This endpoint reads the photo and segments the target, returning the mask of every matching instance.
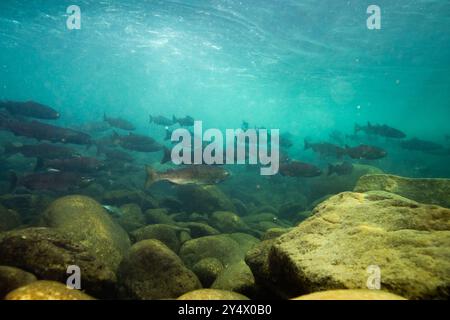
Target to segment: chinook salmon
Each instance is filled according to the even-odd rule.
[[[319,176],[323,173],[319,168],[314,165],[294,160],[293,161],[281,164],[279,170],[279,171],[282,176],[297,177],[314,177]]]
[[[357,124],[355,124],[355,134],[359,132],[360,131],[362,131],[369,135],[376,135],[389,138],[401,139],[406,137],[406,134],[399,130],[386,125],[373,125],[369,122],[368,121],[367,126],[361,126]]]
[[[230,173],[222,167],[203,165],[190,165],[177,169],[170,169],[164,172],[157,172],[150,166],[146,166],[147,179],[145,186],[148,187],[158,181],[167,181],[179,185],[191,184],[206,185],[220,183],[229,177]]]
[[[41,119],[50,120],[59,119],[60,115],[57,111],[50,107],[36,102],[31,101],[21,102],[8,101],[0,102],[0,108],[6,109],[10,114]]]
[[[112,127],[128,131],[133,131],[136,129],[134,125],[128,121],[124,119],[118,118],[107,117],[106,113],[105,115],[104,113],[104,121],[106,122]]]
[[[91,143],[91,139],[90,135],[74,130],[60,127],[40,122],[34,120],[30,122],[8,117],[4,115],[0,115],[0,129],[12,132],[15,136],[21,136],[29,138],[33,138],[40,141],[43,140],[53,142],[68,143],[90,145]]]
[[[53,144],[44,143],[33,145],[24,145],[21,143],[6,143],[4,146],[4,152],[7,156],[19,153],[25,157],[32,158],[39,158],[48,159],[65,158],[78,156],[78,153],[72,149],[67,147]]]
[[[356,147],[350,147],[346,146],[346,154],[350,156],[353,159],[358,159],[375,160],[383,158],[387,156],[387,152],[384,150],[380,148],[374,146],[366,145],[363,144]]]

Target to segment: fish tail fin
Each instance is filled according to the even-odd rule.
[[[309,142],[308,144],[308,142],[305,138],[304,141],[304,150],[306,150],[310,148],[311,146]]]
[[[114,143],[118,140],[119,140],[120,136],[119,135],[116,131],[113,131],[112,135],[112,139]]]
[[[156,182],[158,177],[157,173],[151,166],[147,165],[145,168],[146,170],[147,176],[145,184],[145,188],[147,188],[149,187]]]
[[[44,165],[44,161],[43,158],[39,157],[38,157],[36,161],[36,164],[34,170],[35,172],[40,170],[43,169]]]
[[[10,182],[9,189],[9,193],[10,193],[14,192],[17,186],[18,181],[18,177],[16,173],[14,171],[10,171],[9,174],[9,184]]]
[[[169,149],[165,147],[164,146],[163,153],[163,157],[161,161],[161,164],[164,164],[170,161],[171,161],[171,153],[170,149]]]
[[[174,114],[172,117],[172,119],[173,123],[177,123],[178,121],[176,117],[175,116]]]
[[[327,176],[329,176],[333,174],[335,170],[335,168],[332,164],[328,164],[328,171]]]
[[[4,154],[7,156],[9,156],[17,153],[18,151],[18,147],[14,146],[14,144],[10,142],[8,142],[3,146],[4,148]]]

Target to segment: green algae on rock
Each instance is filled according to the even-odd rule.
[[[46,228],[27,228],[3,233],[0,239],[0,264],[16,267],[32,273],[40,279],[53,280],[65,283],[68,277],[67,270],[68,266],[73,265],[79,266],[82,271],[82,287],[95,296],[100,297],[110,298],[114,297],[114,292],[116,280],[116,276],[109,266],[100,261],[93,255],[91,250],[87,248],[79,242],[74,242],[70,237],[54,229]]]
[[[255,291],[255,280],[251,270],[245,262],[242,260],[225,268],[218,276],[210,288],[224,290],[236,292],[249,296],[253,295]]]
[[[125,231],[118,225],[98,202],[91,198],[85,196],[73,195],[63,197],[56,200],[47,208],[42,217],[42,221],[45,226],[54,228],[62,232],[74,241],[82,244],[89,249],[95,257],[109,266],[112,270],[116,270],[123,256],[130,247],[130,241]]]
[[[234,292],[222,290],[214,289],[201,289],[192,291],[182,295],[176,300],[249,300],[249,298],[241,294]]]
[[[137,204],[132,203],[128,204],[123,204],[120,208],[121,215],[115,219],[121,227],[127,232],[131,232],[144,226],[146,221],[141,209]]]
[[[18,288],[26,285],[37,280],[36,276],[30,273],[18,268],[7,266],[0,265],[0,300],[8,293]]]
[[[132,236],[136,242],[149,239],[155,239],[160,241],[176,253],[178,252],[181,244],[180,238],[180,234],[182,231],[186,231],[186,229],[171,225],[159,224],[152,225],[148,225],[132,232]]]
[[[198,262],[193,266],[192,270],[197,276],[201,282],[204,287],[210,287],[214,282],[218,276],[224,269],[222,262],[216,258],[204,258]]]
[[[216,211],[211,214],[210,221],[211,225],[224,233],[240,232],[244,232],[250,229],[248,227],[245,223],[239,216],[232,212],[226,211]]]
[[[357,289],[348,289],[346,290],[333,290],[318,292],[301,296],[291,300],[406,300],[405,298],[385,291],[379,290]]]
[[[185,293],[191,291],[201,288],[201,284],[195,274],[187,268],[176,254],[160,241],[152,239],[141,241],[133,245],[128,253],[120,265],[118,273],[119,285],[119,297],[144,300],[176,298]]]
[[[75,289],[70,289],[64,284],[58,282],[52,281],[41,280],[29,284],[25,286],[19,288],[9,293],[5,298],[5,300],[94,300],[94,298],[82,292]]]
[[[385,174],[373,174],[363,176],[359,179],[354,191],[359,192],[374,191],[379,190],[394,193],[409,199],[422,203],[439,205],[445,207],[450,208],[450,179],[424,178],[409,178]]]
[[[381,288],[409,299],[449,299],[450,282],[450,210],[442,207],[421,204],[397,195],[380,191],[380,192],[357,193],[347,192],[335,196],[317,206],[314,215],[289,232],[276,239],[269,251],[268,260],[263,266],[268,266],[268,275],[286,295],[291,297],[312,292],[334,289],[359,289],[366,288],[368,276],[367,267],[374,265],[381,269]],[[249,263],[255,274],[262,272]]]

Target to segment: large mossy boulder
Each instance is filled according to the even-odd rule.
[[[213,235],[217,235],[221,233],[216,229],[205,223],[195,222],[180,222],[176,224],[180,226],[180,227],[187,228],[190,230],[190,234],[192,238],[196,238]]]
[[[140,207],[136,204],[132,203],[126,204],[121,206],[119,212],[121,213],[119,217],[116,218],[116,220],[121,227],[128,232],[131,232],[144,226],[145,226],[146,222],[145,216],[144,216]]]
[[[97,297],[113,298],[115,294],[116,277],[112,269],[94,256],[91,250],[79,242],[75,242],[65,234],[53,229],[47,228],[27,228],[3,233],[0,237],[0,264],[19,268],[35,275],[40,279],[59,281],[65,283],[69,275],[67,272],[69,266],[74,265],[78,266],[81,271],[82,283],[82,288]]]
[[[248,231],[249,227],[245,223],[239,216],[232,212],[226,211],[216,211],[211,214],[210,220],[210,224],[217,229],[224,233],[243,232]]]
[[[363,192],[379,190],[397,194],[406,198],[414,200],[423,203],[439,205],[450,209],[450,179],[418,178],[407,178],[393,175],[383,174],[363,175],[358,181],[354,191],[357,192]]]
[[[177,192],[177,196],[183,205],[183,209],[188,212],[211,213],[217,211],[229,211],[236,212],[236,209],[231,199],[218,187],[214,185],[205,185],[207,186],[190,184],[178,187]]]
[[[94,300],[94,298],[78,290],[73,289],[69,289],[66,285],[58,282],[41,280],[34,282],[19,288],[9,293],[5,298],[5,300]]]
[[[243,294],[247,296],[252,296],[255,292],[255,280],[251,270],[245,262],[242,260],[229,266],[222,271],[217,277],[210,288],[236,292]]]
[[[167,299],[176,298],[187,292],[201,288],[200,282],[194,273],[187,268],[176,254],[160,241],[156,240],[145,240],[137,243],[132,246],[129,252],[120,265],[118,276],[119,280],[119,293],[122,298],[127,298],[143,300],[158,299]]]
[[[26,285],[32,282],[37,281],[37,278],[32,274],[21,269],[9,266],[0,266],[0,300],[8,293],[18,288]]]
[[[42,217],[42,223],[46,226],[54,228],[63,233],[72,240],[81,244],[88,248],[96,258],[109,266],[112,270],[116,270],[118,265],[130,246],[130,241],[125,231],[118,225],[98,202],[91,198],[84,196],[74,195],[60,198],[56,200],[47,208]]]
[[[318,205],[314,211],[313,215],[291,231],[277,238],[269,250],[268,262],[258,264],[265,267],[261,271],[288,297],[294,297],[303,294],[332,289],[366,289],[369,276],[376,276],[374,269],[379,268],[380,273],[381,289],[411,299],[448,299],[450,295],[450,210],[437,206],[421,204],[394,194],[378,191],[379,192],[358,193],[348,192],[337,195]],[[254,273],[262,272],[249,263]]]

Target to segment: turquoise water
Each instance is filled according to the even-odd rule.
[[[78,153],[76,157],[56,157],[56,162],[77,160],[80,155],[102,163],[101,168],[61,169],[58,165],[45,163],[45,155],[27,157],[19,152],[8,153],[12,146],[44,144],[28,134],[17,134],[18,127],[29,125],[31,118],[11,115],[0,107],[0,232],[41,225],[43,211],[60,196],[79,194],[89,196],[98,202],[97,212],[83,211],[82,218],[96,223],[78,222],[76,209],[67,213],[75,222],[59,220],[58,207],[54,208],[57,223],[68,224],[71,230],[87,227],[86,235],[106,232],[97,224],[96,213],[108,212],[129,245],[135,240],[132,232],[158,223],[189,229],[190,234],[175,241],[174,252],[201,232],[184,224],[192,222],[208,223],[223,233],[244,232],[260,241],[269,229],[294,227],[311,215],[313,208],[328,196],[353,189],[361,175],[383,172],[412,178],[450,178],[450,1],[438,0],[320,0],[252,0],[172,1],[52,0],[22,1],[0,0],[0,101],[34,101],[53,108],[61,115],[57,120],[35,120],[64,128],[72,128],[90,135],[90,142],[77,145],[52,140],[53,145],[69,147]],[[203,128],[238,129],[245,121],[252,128],[278,129],[293,145],[282,147],[284,171],[267,178],[250,166],[218,166],[212,168],[231,172],[224,183],[209,178],[208,186],[198,183],[198,175],[189,186],[150,181],[175,165],[160,162],[164,148],[171,149],[164,126],[149,122],[149,115],[181,118],[187,116],[203,122]],[[135,134],[153,138],[159,146],[157,152],[142,152],[128,148],[122,141],[129,131],[111,127],[103,121],[105,116],[125,119],[136,127]],[[355,133],[355,124],[366,126],[368,122],[401,130],[407,137],[387,138],[379,134]],[[323,155],[305,148],[305,141],[311,143],[333,143],[344,155]],[[381,30],[369,30],[366,23],[368,6],[373,4],[381,7]],[[350,148],[363,144],[382,149],[382,155],[374,159],[367,156],[350,157]],[[69,30],[66,25],[69,5],[77,5],[81,10],[81,30]],[[24,264],[20,261],[7,262],[45,279],[49,278],[64,282],[65,278],[44,274],[28,260]],[[434,150],[424,150],[413,141],[413,151],[401,145],[413,138],[436,144]],[[335,174],[328,172],[329,165],[338,163],[354,171]],[[131,159],[108,158],[103,149],[121,152]],[[96,297],[111,297],[94,286],[86,290]],[[65,174],[69,180],[52,183],[45,179]],[[223,225],[213,214],[225,210],[224,219],[232,219]],[[308,163],[308,172],[296,172],[298,162]],[[108,126],[98,131],[86,129],[91,123]],[[9,249],[0,245],[0,266]],[[431,203],[446,206],[447,200],[426,199]],[[70,199],[59,211],[65,217],[64,206],[73,207]],[[35,231],[24,229],[32,239]],[[438,196],[445,192],[445,180]],[[163,295],[155,298],[177,298]]]

